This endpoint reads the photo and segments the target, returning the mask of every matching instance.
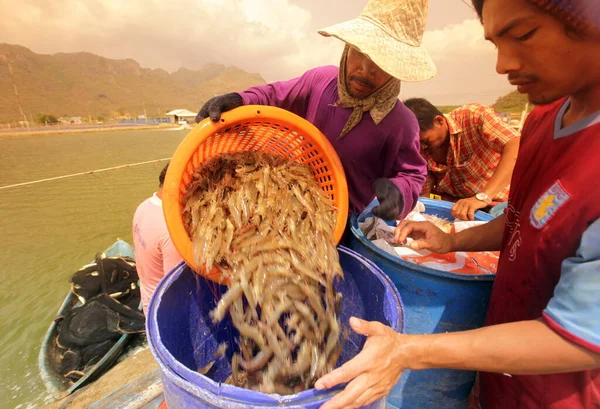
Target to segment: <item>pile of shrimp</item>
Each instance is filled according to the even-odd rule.
[[[453,225],[453,222],[445,218],[439,217],[434,215],[426,214],[422,214],[426,220],[430,222],[438,227],[442,230],[447,233],[451,233]]]
[[[229,283],[229,288],[211,312],[213,323],[219,323],[228,312],[240,335],[232,361],[231,383],[250,389],[283,395],[295,393],[312,387],[315,381],[334,367],[341,353],[346,333],[342,334],[338,317],[341,297],[334,289],[334,279],[343,277],[333,236],[336,213],[331,200],[319,187],[310,168],[279,156],[260,152],[242,152],[218,156],[204,164],[194,173],[185,198],[183,213],[184,223],[193,243],[195,264],[209,271],[216,266]]]

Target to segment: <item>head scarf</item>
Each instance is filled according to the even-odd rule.
[[[396,105],[401,87],[401,81],[392,77],[382,86],[371,94],[365,97],[360,99],[352,97],[348,90],[346,81],[347,75],[347,58],[350,46],[347,44],[342,55],[338,77],[338,88],[339,100],[333,105],[345,108],[353,108],[352,114],[345,125],[338,139],[342,138],[356,126],[361,121],[364,112],[369,111],[374,123],[378,125]]]
[[[598,0],[529,0],[530,2],[556,17],[565,24],[583,32],[596,31],[600,29],[600,5],[598,5]]]

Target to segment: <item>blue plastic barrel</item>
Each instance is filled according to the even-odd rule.
[[[159,283],[149,304],[147,319],[147,333],[150,347],[161,368],[165,399],[169,409],[212,408],[244,409],[253,408],[300,408],[315,409],[339,392],[340,388],[323,391],[309,390],[293,395],[283,396],[247,390],[222,383],[231,373],[232,342],[238,335],[228,318],[216,326],[211,323],[209,314],[227,288],[206,280],[181,263]],[[339,247],[340,262],[346,277],[337,284],[337,290],[342,293],[341,320],[347,326],[350,315],[381,322],[400,332],[404,331],[404,315],[400,295],[391,281],[377,266],[349,249]],[[339,365],[354,357],[363,347],[365,338],[352,331],[344,346]],[[217,359],[205,377],[196,371],[210,363],[218,346],[221,342],[228,342],[229,346],[225,357]],[[384,398],[364,408],[375,409],[384,409],[387,403]]]
[[[495,275],[490,274],[474,275],[464,275],[435,270],[405,261],[398,257],[380,249],[369,241],[359,229],[358,222],[370,217],[372,208],[378,204],[375,200],[360,216],[352,216],[350,220],[351,233],[348,246],[375,263],[390,277],[399,291],[404,304],[406,321],[406,332],[410,334],[429,334],[469,330],[483,326]],[[465,409],[470,392],[475,379],[476,372],[440,369],[417,371],[406,371],[387,398],[388,408],[417,409],[427,408],[446,409]],[[451,211],[452,203],[444,201],[428,199],[419,199],[426,207],[425,213],[452,220]],[[494,218],[486,213],[476,211],[476,220],[491,220]]]

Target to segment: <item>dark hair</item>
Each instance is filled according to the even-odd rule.
[[[404,105],[410,109],[415,115],[418,121],[421,132],[425,132],[433,128],[435,116],[443,116],[442,112],[427,100],[422,98],[411,98],[405,101],[404,100]]]
[[[168,162],[162,170],[159,176],[159,187],[161,187],[163,186],[167,170],[168,170],[169,164],[171,162]]]
[[[484,0],[472,0],[472,3],[475,10],[481,22],[483,22],[482,12]]]

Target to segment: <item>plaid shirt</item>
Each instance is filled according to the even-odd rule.
[[[488,181],[493,175],[500,161],[505,144],[519,134],[502,121],[492,108],[477,104],[470,104],[457,109],[445,116],[448,123],[450,136],[450,144],[447,156],[447,164],[437,164],[429,152],[422,152],[427,161],[428,169],[427,179],[423,187],[422,194],[432,193],[460,198],[472,197],[484,189]],[[510,186],[506,185],[492,200],[499,202],[507,200]]]

